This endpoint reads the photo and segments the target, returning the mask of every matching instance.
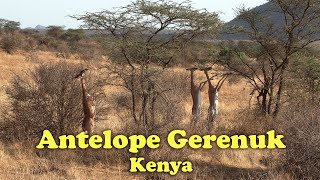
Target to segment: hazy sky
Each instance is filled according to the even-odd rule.
[[[0,0],[1,4],[0,9],[0,18],[12,20],[20,22],[22,27],[34,27],[39,24],[44,26],[55,25],[64,25],[69,28],[75,28],[79,26],[79,22],[67,16],[72,15],[82,14],[86,12],[97,12],[106,9],[110,10],[114,7],[124,6],[133,1],[131,0]],[[247,7],[254,7],[266,3],[266,0],[192,0],[193,6],[197,8],[205,8],[210,11],[221,12],[220,16],[222,20],[226,22],[231,20],[235,16],[234,9],[244,4]],[[181,0],[174,0],[177,2],[181,2]]]

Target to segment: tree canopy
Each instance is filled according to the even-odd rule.
[[[83,27],[101,32],[103,40],[110,51],[108,55],[116,64],[113,68],[109,67],[114,75],[113,81],[108,78],[109,84],[115,85],[123,87],[130,92],[131,98],[131,106],[132,116],[136,123],[144,125],[146,132],[159,125],[159,119],[171,120],[174,114],[173,110],[175,105],[167,99],[164,93],[173,89],[172,83],[160,83],[161,75],[170,64],[174,60],[183,53],[180,47],[203,37],[211,37],[217,33],[221,24],[217,13],[211,13],[204,9],[196,9],[191,6],[190,1],[185,1],[178,3],[169,0],[160,0],[156,1],[144,0],[138,0],[124,7],[117,8],[113,11],[104,10],[104,11],[92,13],[87,13],[83,15],[72,16],[84,23]],[[160,114],[163,116],[169,116],[164,118],[158,118],[153,115]]]
[[[4,32],[11,33],[19,30],[20,28],[20,22],[13,21],[4,19],[0,19],[0,31],[2,31],[3,29]]]
[[[313,43],[320,40],[320,29],[318,25],[320,21],[320,2],[316,0],[269,0],[268,6],[264,9],[250,9],[242,7],[237,10],[239,20],[241,21],[241,26],[230,28],[233,32],[247,36],[252,43],[246,43],[247,47],[241,46],[222,51],[220,55],[225,56],[220,60],[223,65],[247,78],[250,82],[263,98],[262,111],[267,113],[277,115],[279,111],[284,88],[285,74],[290,63],[292,63],[294,55],[300,51],[306,48]]]

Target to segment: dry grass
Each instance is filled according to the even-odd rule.
[[[50,157],[50,159],[44,158],[40,158],[33,153],[32,151],[26,152],[27,146],[20,144],[14,144],[5,148],[1,144],[0,155],[0,171],[3,179],[83,179],[83,177],[91,177],[87,179],[104,179],[112,177],[118,179],[126,179],[130,177],[132,179],[138,179],[142,177],[137,176],[133,176],[128,173],[123,171],[124,168],[119,165],[113,166],[101,164],[95,164],[89,166],[77,163],[74,159],[70,159],[66,162],[61,162],[61,158],[58,156],[65,156],[62,158],[71,158],[75,156],[75,152],[62,152],[54,154],[57,157]]]
[[[146,174],[132,174],[128,173],[129,154],[123,151],[96,151],[93,155],[83,151],[62,151],[40,152],[35,149],[33,145],[14,142],[16,143],[8,145],[0,144],[0,171],[3,179],[130,179],[144,179]],[[177,156],[174,156],[172,152],[167,150],[154,152],[151,156],[156,159],[164,157],[173,159],[182,157],[191,161],[194,163],[194,172],[190,174],[179,174],[174,178],[179,179],[241,179],[265,177],[270,177],[267,170],[271,159],[280,155],[280,151],[252,150],[225,150],[213,149],[208,151],[202,150],[191,150],[179,151]],[[248,107],[250,89],[244,89],[246,83],[242,81],[236,84],[225,84],[219,93],[221,114],[217,120],[214,128],[210,133],[214,134],[231,133],[237,134],[237,133],[262,131],[274,125],[271,125],[257,130],[254,128],[266,124],[261,122],[259,123],[253,118],[249,119],[244,115],[240,116],[240,113],[249,108]],[[22,73],[35,67],[42,63],[59,61],[53,53],[43,52],[34,52],[33,59],[27,58],[30,54],[18,53],[14,55],[10,55],[0,52],[0,66],[1,70],[0,77],[2,80],[0,86],[0,101],[1,105],[7,104],[7,98],[4,90],[8,85],[13,73]],[[96,124],[97,133],[110,128],[113,132],[119,132],[127,127],[131,123],[127,119],[129,112],[118,106],[119,100],[127,92],[122,89],[107,86],[105,91],[108,101],[106,105],[108,112],[104,117],[104,119]],[[181,103],[181,107],[185,112],[183,117],[181,117],[183,124],[179,126],[189,128],[188,125],[190,119],[191,101],[188,90],[186,88],[185,98]],[[84,62],[71,57],[67,62],[78,64],[82,64],[96,69],[106,64],[99,62]],[[203,91],[203,120],[208,106],[207,102],[206,87]],[[171,70],[183,77],[188,77],[188,72],[181,68],[175,68]],[[200,126],[198,129],[189,129],[188,133],[203,132]],[[169,176],[161,174],[157,176],[164,178],[173,178]],[[200,74],[197,80],[203,79],[204,75]],[[148,175],[149,179],[153,175]],[[288,176],[285,174],[280,177]]]

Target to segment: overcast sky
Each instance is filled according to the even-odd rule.
[[[55,25],[64,25],[68,28],[76,28],[81,24],[67,15],[73,15],[82,14],[86,12],[97,12],[105,9],[112,10],[113,7],[117,7],[124,6],[133,1],[131,0],[0,0],[1,4],[0,9],[0,18],[18,21],[21,23],[22,28],[30,27],[34,27],[39,24],[44,26]],[[249,7],[253,7],[261,5],[267,2],[266,0],[192,0],[193,6],[197,8],[205,8],[210,11],[220,12],[220,18],[226,22],[231,20],[235,17],[234,9],[242,5]],[[178,2],[182,0],[174,0]]]

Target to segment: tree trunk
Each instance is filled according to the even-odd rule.
[[[267,114],[270,114],[271,112],[271,108],[273,101],[273,87],[270,88],[270,93],[269,98],[267,110]]]
[[[130,76],[130,86],[132,87],[128,88],[130,90],[131,96],[131,112],[134,119],[135,123],[139,124],[139,123],[136,113],[136,103],[137,105],[136,100],[137,102],[136,95],[136,90],[134,81],[135,81],[134,77],[134,73],[132,72]]]
[[[276,103],[275,109],[272,116],[277,117],[278,114],[280,110],[281,101],[281,97],[283,92],[284,80],[284,73],[288,63],[288,60],[285,60],[280,72],[280,77],[279,86],[277,94]]]
[[[273,71],[272,76],[269,88],[270,91],[268,105],[267,110],[267,114],[271,115],[269,114],[271,114],[271,109],[273,101],[274,86],[274,79],[275,75]]]
[[[262,89],[259,93],[259,95],[257,97],[258,104],[260,108],[260,113],[264,115],[265,117],[267,110],[267,102],[268,90]],[[260,103],[260,97],[262,97],[261,105]]]
[[[266,115],[267,109],[267,91],[265,90],[263,90],[262,98],[262,102],[261,111],[264,115]]]

